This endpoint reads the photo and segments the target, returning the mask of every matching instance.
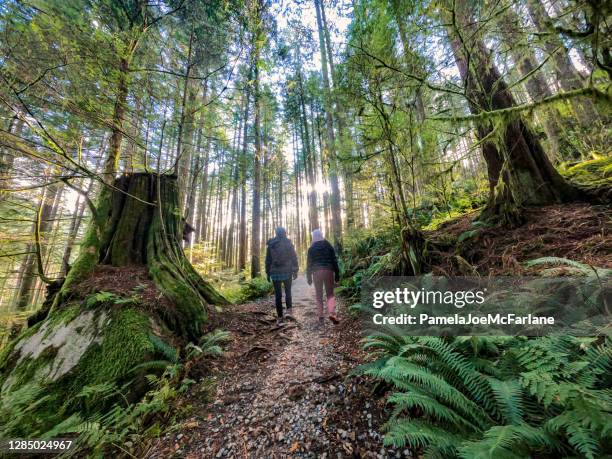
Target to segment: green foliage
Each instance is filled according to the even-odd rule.
[[[272,292],[273,284],[262,277],[258,277],[252,279],[244,280],[237,283],[233,283],[226,286],[220,291],[234,304],[240,304],[248,302],[267,295]]]
[[[178,353],[176,349],[161,338],[154,334],[150,333],[149,338],[151,342],[156,353],[166,358],[169,362],[173,363],[177,363],[179,359]]]
[[[151,388],[139,402],[130,405],[122,396],[123,390],[114,384],[87,385],[79,392],[77,397],[85,399],[96,398],[117,399],[122,400],[103,413],[99,412],[90,414],[76,413],[43,434],[41,438],[52,438],[67,434],[72,435],[76,434],[75,445],[66,456],[73,457],[80,457],[87,452],[88,457],[104,457],[112,450],[118,447],[125,453],[135,452],[148,439],[161,434],[160,423],[169,421],[173,412],[173,401],[187,390],[193,381],[183,377],[180,363],[166,367],[160,376],[148,375],[147,379]]]
[[[197,346],[191,343],[186,346],[187,357],[188,359],[200,356],[208,356],[217,357],[223,354],[222,344],[230,341],[231,339],[230,333],[222,330],[216,330],[203,336]]]
[[[355,231],[346,237],[343,253],[340,262],[342,266],[343,278],[339,292],[348,297],[355,299],[359,297],[362,284],[377,276],[399,274],[400,264],[400,235],[396,228],[383,228],[375,230],[367,230]]]
[[[191,343],[186,346],[186,357],[183,362],[163,360],[149,361],[134,367],[133,372],[148,372],[146,378],[151,389],[135,404],[128,403],[123,396],[126,388],[112,383],[103,383],[85,386],[77,397],[85,399],[98,399],[120,400],[108,410],[86,414],[82,412],[72,416],[45,434],[45,438],[57,437],[63,434],[77,434],[77,448],[71,451],[71,455],[79,456],[85,451],[91,451],[95,454],[103,454],[120,445],[123,452],[135,452],[147,439],[158,436],[162,433],[161,424],[170,424],[174,411],[172,402],[179,396],[187,391],[196,382],[188,377],[188,368],[196,361],[204,357],[215,357],[224,353],[221,345],[230,339],[229,333],[221,330],[216,330],[203,336],[197,346]],[[173,358],[171,347],[155,335],[149,335],[157,352]],[[206,379],[199,382],[198,396],[204,400],[213,393],[211,381]]]
[[[473,212],[482,207],[486,202],[488,186],[485,180],[463,179],[454,181],[450,185],[451,190],[447,192],[443,192],[437,188],[432,183],[428,185],[431,197],[427,193],[422,199],[421,207],[416,209],[416,219],[422,225],[424,230],[434,230],[439,228],[443,224],[462,216]]]
[[[542,265],[563,265],[571,269],[571,273],[575,275],[591,276],[595,275],[599,277],[603,277],[612,276],[612,269],[597,268],[589,265],[565,258],[559,257],[542,257],[525,262],[525,266],[532,267]],[[553,275],[556,271],[552,271]]]
[[[150,334],[146,337],[156,354],[164,355],[168,360],[151,360],[134,366],[126,375],[133,379],[99,380],[85,385],[70,392],[73,406],[81,406],[79,410],[67,411],[68,405],[57,405],[57,394],[40,385],[27,384],[4,397],[0,413],[8,422],[3,423],[0,433],[4,436],[21,432],[32,432],[32,426],[23,431],[23,424],[43,418],[57,422],[43,424],[47,427],[35,433],[42,438],[56,438],[63,435],[75,435],[75,445],[66,456],[82,457],[85,453],[89,457],[103,457],[119,446],[124,453],[136,453],[146,440],[162,433],[161,425],[170,423],[176,412],[173,408],[173,401],[188,390],[195,382],[188,377],[188,369],[196,360],[206,356],[217,356],[222,354],[221,344],[229,341],[229,334],[219,329],[202,337],[199,346],[188,346],[186,360],[180,363],[176,350],[156,335]],[[130,397],[132,385],[143,377],[149,390],[136,402]],[[212,393],[210,381],[203,380],[198,391],[199,397],[206,398]],[[55,410],[54,417],[47,409],[52,403]]]
[[[517,337],[462,337],[452,338],[391,336],[380,334],[368,337],[365,345],[379,357],[375,362],[363,366],[357,371],[387,381],[396,391],[387,398],[395,410],[386,425],[385,444],[424,450],[425,457],[497,458],[515,458],[573,454],[588,458],[598,458],[611,443],[612,401],[609,376],[612,369],[612,349],[609,338],[575,338],[568,336],[555,336],[533,339]]]
[[[139,300],[138,296],[128,297],[122,297],[111,292],[101,291],[87,297],[84,304],[85,308],[91,309],[97,306],[104,305],[128,305],[137,304]]]

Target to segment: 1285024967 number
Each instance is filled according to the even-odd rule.
[[[15,438],[13,439],[4,439],[0,440],[0,452],[16,453],[20,452],[27,453],[53,453],[64,452],[70,449],[73,443],[73,439],[58,438],[60,439],[23,439]]]

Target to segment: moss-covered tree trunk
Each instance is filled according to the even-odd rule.
[[[483,155],[487,165],[490,190],[489,200],[483,216],[504,223],[514,224],[521,222],[521,206],[552,204],[576,199],[578,192],[555,169],[547,157],[539,141],[521,117],[517,114],[514,118],[501,120],[496,126],[496,120],[484,118],[477,122],[477,134],[482,145]],[[456,62],[465,86],[465,90],[471,112],[475,115],[516,106],[512,95],[494,63],[490,52],[487,48],[465,0],[454,2],[454,8],[444,14],[449,25],[450,40]]]
[[[154,283],[175,305],[175,311],[161,311],[171,328],[178,334],[193,339],[199,336],[207,319],[206,304],[224,304],[228,302],[196,272],[183,253],[181,242],[184,223],[181,217],[176,176],[135,173],[122,176],[115,181],[113,188],[107,188],[102,192],[94,219],[85,237],[80,256],[76,260],[55,303],[56,308],[71,292],[72,286],[90,274],[98,264],[116,266],[145,265]]]
[[[209,305],[228,303],[210,284],[200,277],[185,257],[180,244],[184,225],[178,202],[177,178],[173,176],[138,173],[123,176],[102,191],[79,255],[55,297],[47,299],[48,311],[39,312],[28,328],[4,349],[0,357],[0,434],[4,436],[37,436],[73,415],[85,420],[88,415],[108,409],[110,404],[136,397],[143,389],[142,368],[152,362],[175,361],[181,345],[202,335],[209,318]],[[94,400],[84,394],[86,388],[103,384],[124,395]],[[3,413],[19,413],[12,417]]]

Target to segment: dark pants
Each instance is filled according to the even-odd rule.
[[[278,317],[283,317],[282,298],[282,284],[284,284],[285,298],[287,309],[291,309],[292,305],[291,289],[292,283],[292,278],[290,277],[286,280],[273,281],[273,283],[275,294],[275,301],[276,309]]]

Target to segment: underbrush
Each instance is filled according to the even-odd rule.
[[[361,290],[361,285],[371,279],[381,276],[397,274],[400,264],[400,235],[396,228],[383,226],[375,230],[367,230],[363,229],[353,231],[351,235],[346,238],[342,256],[340,261],[342,274],[342,281],[338,292],[353,301],[359,301]]]
[[[61,457],[108,457],[111,452],[119,452],[132,457],[143,452],[149,440],[159,437],[164,430],[171,429],[175,421],[186,407],[181,407],[177,402],[180,395],[188,391],[197,382],[190,378],[192,368],[203,363],[205,359],[217,357],[223,353],[221,345],[230,339],[226,332],[216,331],[204,336],[197,345],[187,345],[185,358],[180,362],[175,350],[160,342],[156,343],[156,351],[160,356],[159,360],[136,366],[131,371],[135,378],[119,388],[116,384],[103,382],[84,386],[73,398],[84,406],[100,406],[106,400],[115,400],[110,408],[102,411],[83,411],[74,413],[48,431],[35,433],[41,439],[64,438],[73,438],[73,446]],[[37,403],[30,403],[31,395],[16,392],[10,400],[4,400],[0,412],[1,419],[9,419],[0,430],[0,436],[7,437],[13,428],[35,413],[37,404],[42,403],[47,395],[41,392],[36,398]],[[135,402],[126,398],[130,385],[141,384],[144,376],[148,389],[142,398]],[[205,399],[213,393],[212,380],[205,378],[198,383],[199,397]]]
[[[585,338],[558,335],[536,338],[502,336],[412,337],[379,333],[365,338],[365,347],[376,360],[359,368],[357,372],[374,378],[394,409],[386,425],[385,443],[400,448],[407,447],[427,458],[478,458],[573,457],[598,458],[612,450],[612,348],[609,334]],[[577,203],[529,210],[527,224],[513,229],[473,228],[470,206],[458,206],[445,212],[433,212],[420,222],[433,244],[430,270],[439,275],[490,275],[591,276],[602,282],[612,275],[609,264],[609,238],[604,227],[610,208]],[[340,291],[351,301],[358,304],[363,283],[384,276],[397,275],[400,267],[400,230],[381,224],[374,230],[362,230],[346,241],[343,257],[344,275]],[[560,166],[563,175],[584,187],[611,185],[612,159],[596,158],[579,164]],[[359,311],[359,304],[351,309]]]
[[[434,193],[427,193],[423,199],[421,205],[417,207],[414,213],[416,223],[420,226],[422,230],[434,230],[444,223],[482,208],[486,202],[488,190],[488,185],[485,179],[465,179],[455,181],[450,184],[450,191],[443,193],[438,190]]]
[[[208,280],[214,285],[219,292],[233,304],[240,304],[248,302],[267,295],[272,292],[272,284],[263,277],[251,279],[248,271],[236,272],[232,269],[224,269],[220,263],[214,264],[211,260],[215,258],[211,255],[205,256],[206,252],[198,245],[193,250],[194,266],[201,275],[205,275]]]
[[[227,284],[223,287],[220,290],[225,297],[235,304],[240,304],[248,302],[267,295],[272,292],[272,283],[267,281],[264,277],[257,278],[244,280],[237,280],[233,283]]]
[[[365,346],[378,356],[377,360],[359,368],[359,372],[384,381],[392,391],[387,401],[395,408],[386,426],[385,444],[424,452],[425,457],[448,458],[507,458],[577,456],[592,459],[599,457],[612,446],[612,400],[609,377],[612,371],[612,350],[609,337],[581,338],[554,336],[532,339],[521,337],[407,337],[382,335],[368,336]]]

